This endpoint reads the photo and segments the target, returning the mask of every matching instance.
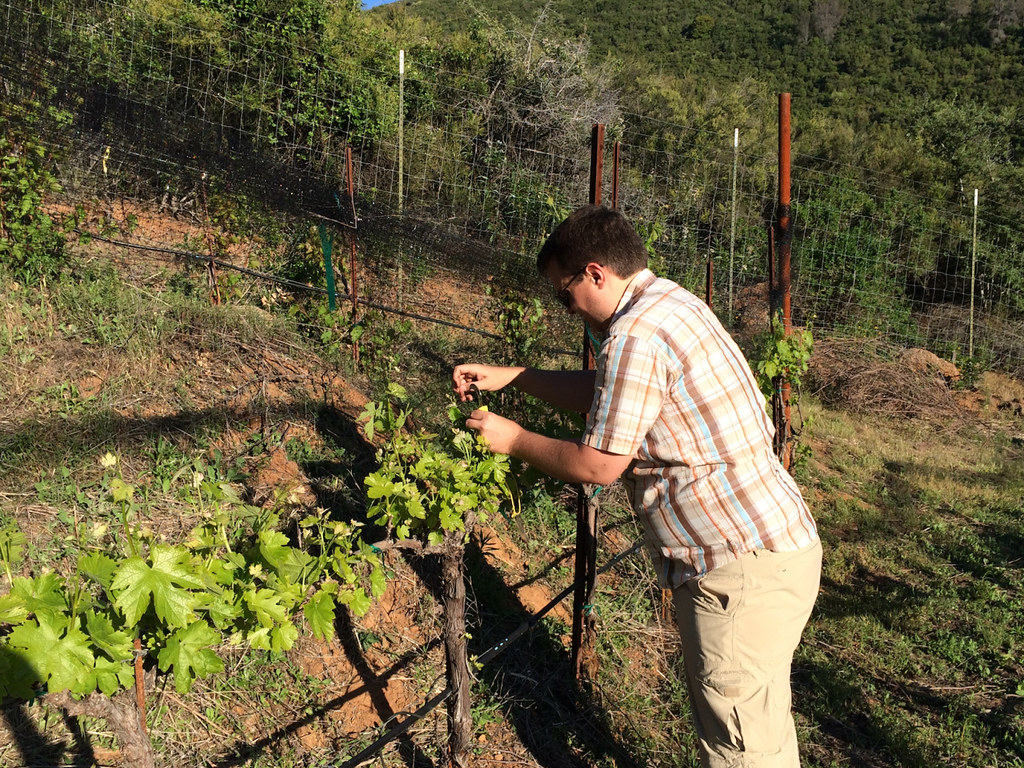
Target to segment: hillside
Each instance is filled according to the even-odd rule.
[[[411,44],[420,36],[461,48],[467,35],[489,37],[499,52],[506,43],[536,51],[537,61],[556,56],[559,40],[586,40],[592,71],[611,71],[622,112],[641,120],[653,146],[663,123],[678,123],[725,135],[741,125],[747,142],[769,146],[775,137],[747,124],[750,114],[771,121],[773,95],[787,91],[794,96],[794,153],[806,167],[837,162],[885,185],[913,189],[937,203],[965,206],[965,190],[981,187],[990,211],[1003,221],[1018,222],[1024,213],[1024,138],[1019,106],[1024,102],[1024,3],[1018,0],[1000,3],[886,0],[880,3],[847,3],[840,0],[688,3],[659,0],[625,3],[556,0],[516,3],[494,0],[455,5],[437,0],[404,0],[367,11],[380,27],[393,30],[399,44]],[[664,146],[675,147],[679,138],[668,131]]]
[[[407,14],[429,20],[451,35],[490,22],[530,32],[535,39],[587,36],[597,57],[611,54],[626,61],[633,68],[685,78],[692,75],[721,84],[755,78],[773,91],[785,91],[854,122],[901,122],[910,117],[913,105],[935,100],[952,99],[992,109],[1019,106],[1024,85],[1024,5],[1020,1],[994,4],[944,2],[911,3],[895,0],[876,3],[847,3],[831,0],[812,2],[725,2],[695,3],[648,0],[626,4],[609,2],[581,3],[575,0],[526,1],[488,0],[454,5],[436,0],[405,0],[372,11],[380,16]]]
[[[1007,764],[1024,759],[1024,622],[1021,615],[1024,475],[1024,385],[989,372],[973,387],[953,388],[932,369],[870,348],[823,346],[815,354],[814,391],[803,398],[805,456],[796,473],[821,526],[827,553],[822,594],[794,667],[797,723],[808,766],[971,766]],[[381,388],[372,368],[353,366],[348,344],[331,350],[257,290],[237,290],[219,307],[207,302],[205,276],[170,260],[131,259],[98,243],[78,247],[62,277],[37,288],[0,276],[0,361],[6,372],[0,392],[0,530],[15,525],[27,536],[13,575],[65,572],[69,558],[119,527],[103,496],[104,456],[114,454],[118,473],[138,490],[136,517],[153,541],[176,542],[228,497],[198,503],[192,484],[196,471],[253,508],[294,520],[320,509],[336,520],[355,520],[366,509],[362,478],[375,462],[358,415]],[[183,693],[147,662],[148,725],[160,765],[338,765],[436,693],[443,679],[435,573],[426,560],[387,554],[388,589],[364,616],[339,611],[334,641],[315,641],[304,627],[294,649],[282,653],[225,646],[226,667]],[[591,681],[578,689],[571,680],[564,606],[549,614],[505,654],[478,670],[474,691],[475,766],[687,766],[694,756],[685,701],[675,673],[679,653],[645,559],[634,555],[599,578],[599,646]],[[524,486],[522,515],[474,530],[468,560],[475,655],[499,642],[570,582],[574,529],[571,493]],[[6,700],[0,743],[0,763],[13,766],[126,764],[123,748],[102,720],[54,717],[55,708]],[[416,393],[426,423],[443,410],[446,373],[456,354],[449,333],[383,318],[398,365],[383,370]],[[444,711],[435,710],[383,751],[382,766],[440,765],[444,748]],[[599,564],[627,549],[638,533],[615,488],[603,493]],[[180,237],[180,222],[139,213],[138,241]]]

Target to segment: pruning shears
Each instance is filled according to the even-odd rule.
[[[482,392],[475,383],[470,385],[469,390],[470,399],[474,402],[474,409],[487,409],[484,404]]]
[[[471,384],[468,391],[468,399],[459,405],[469,405],[469,413],[475,410],[487,410],[487,406],[483,403],[483,394],[476,384]]]
[[[469,386],[466,399],[456,403],[456,406],[464,418],[468,418],[471,413],[475,410],[482,409],[486,410],[486,406],[483,403],[483,395],[475,383]]]

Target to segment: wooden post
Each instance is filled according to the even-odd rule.
[[[469,764],[473,730],[471,709],[470,678],[465,614],[466,596],[464,577],[464,547],[456,535],[448,534],[445,551],[441,556],[442,574],[442,597],[444,609],[444,642],[448,683],[452,694],[447,701],[447,714],[449,733],[449,753],[450,765],[460,768],[467,768]]]
[[[603,170],[603,157],[604,125],[599,123],[592,126],[591,155],[589,201],[593,205],[601,205],[601,185]]]

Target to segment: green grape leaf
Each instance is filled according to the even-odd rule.
[[[23,598],[15,595],[8,594],[0,597],[0,624],[18,625],[23,623],[27,620],[29,613]]]
[[[277,571],[281,578],[293,583],[297,583],[302,579],[303,575],[314,561],[313,557],[307,553],[293,547],[289,546],[283,559],[277,567]]]
[[[340,550],[336,550],[331,562],[334,572],[341,580],[347,584],[351,584],[355,582],[357,577],[348,560],[348,555]]]
[[[119,478],[113,478],[110,482],[110,494],[113,501],[118,502],[130,502],[134,493],[134,488]]]
[[[406,506],[407,511],[410,517],[422,520],[426,520],[427,513],[421,498],[413,496],[408,499]]]
[[[136,625],[149,605],[151,598],[158,617],[171,628],[187,627],[193,616],[193,609],[199,599],[187,589],[204,590],[204,584],[194,576],[189,566],[189,555],[185,549],[163,545],[155,545],[151,553],[152,565],[147,564],[142,558],[132,557],[122,563],[116,574],[112,584],[112,590],[118,593],[114,603],[124,615],[129,626]]]
[[[271,627],[278,623],[286,622],[286,612],[280,601],[280,596],[274,591],[270,589],[262,589],[258,590],[250,589],[244,593],[243,598],[246,605],[254,614],[259,624],[264,627]]]
[[[66,627],[67,617],[44,612],[38,614],[36,619],[14,628],[8,638],[10,646],[24,651],[23,656],[51,692],[66,690],[81,694],[91,692],[94,687],[93,677],[94,657],[88,645],[88,637],[75,626]]]
[[[198,620],[189,625],[186,629],[180,629],[168,638],[167,645],[158,654],[158,666],[165,673],[173,668],[175,679],[175,688],[180,693],[187,693],[196,679],[223,671],[223,662],[210,647],[221,641],[221,636],[204,621]]]
[[[259,542],[258,546],[259,554],[267,565],[276,570],[286,561],[289,548],[287,536],[277,531],[265,529],[259,532],[258,536]]]
[[[371,593],[374,599],[379,598],[385,592],[387,579],[383,569],[376,565],[372,570],[370,575]]]
[[[44,613],[52,615],[66,610],[67,604],[62,588],[61,579],[55,574],[50,572],[35,578],[18,577],[13,580],[10,594],[22,600],[27,611],[39,615]]]
[[[86,577],[94,580],[106,589],[109,589],[117,566],[116,562],[112,558],[100,553],[90,553],[79,558],[78,565],[79,572]]]
[[[94,646],[102,651],[113,661],[122,661],[132,658],[134,651],[133,639],[126,633],[115,629],[109,617],[90,611],[86,614],[86,630]]]
[[[304,606],[303,613],[315,637],[320,640],[329,640],[334,636],[335,603],[333,598],[323,590],[318,590]]]
[[[108,696],[112,696],[118,691],[129,687],[134,682],[134,671],[132,665],[100,657],[96,659],[95,668],[92,676],[94,681],[93,687]]]
[[[347,605],[352,612],[357,616],[362,616],[366,614],[372,604],[370,599],[362,588],[357,587],[350,590],[344,591],[339,594],[338,601],[343,604]]]
[[[298,631],[292,622],[289,621],[271,630],[271,650],[276,653],[280,653],[291,649],[298,637]]]
[[[259,543],[258,548],[259,556],[266,565],[282,577],[292,582],[299,581],[304,571],[314,559],[310,555],[290,545],[288,538],[282,533],[269,530],[262,530],[259,534]]]
[[[234,593],[227,592],[221,595],[209,595],[204,598],[201,607],[205,610],[208,617],[212,622],[214,626],[222,630],[227,630],[241,614],[243,610],[242,606],[236,602]]]
[[[250,632],[246,635],[245,640],[251,649],[271,651],[270,634],[270,629],[267,627],[263,627]]]
[[[206,566],[211,577],[217,585],[224,587],[228,587],[234,582],[236,573],[238,566],[230,559],[214,559]]]
[[[393,496],[398,488],[394,482],[381,477],[375,473],[367,476],[364,481],[367,491],[367,498],[374,499]]]
[[[447,506],[443,506],[440,511],[439,520],[441,527],[446,531],[461,530],[464,526],[463,522],[457,510]],[[442,535],[435,531],[429,535]]]

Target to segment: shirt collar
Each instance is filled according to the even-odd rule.
[[[639,295],[657,278],[649,268],[644,268],[635,274],[629,282],[615,310],[609,323],[609,327],[628,309],[634,297]]]

